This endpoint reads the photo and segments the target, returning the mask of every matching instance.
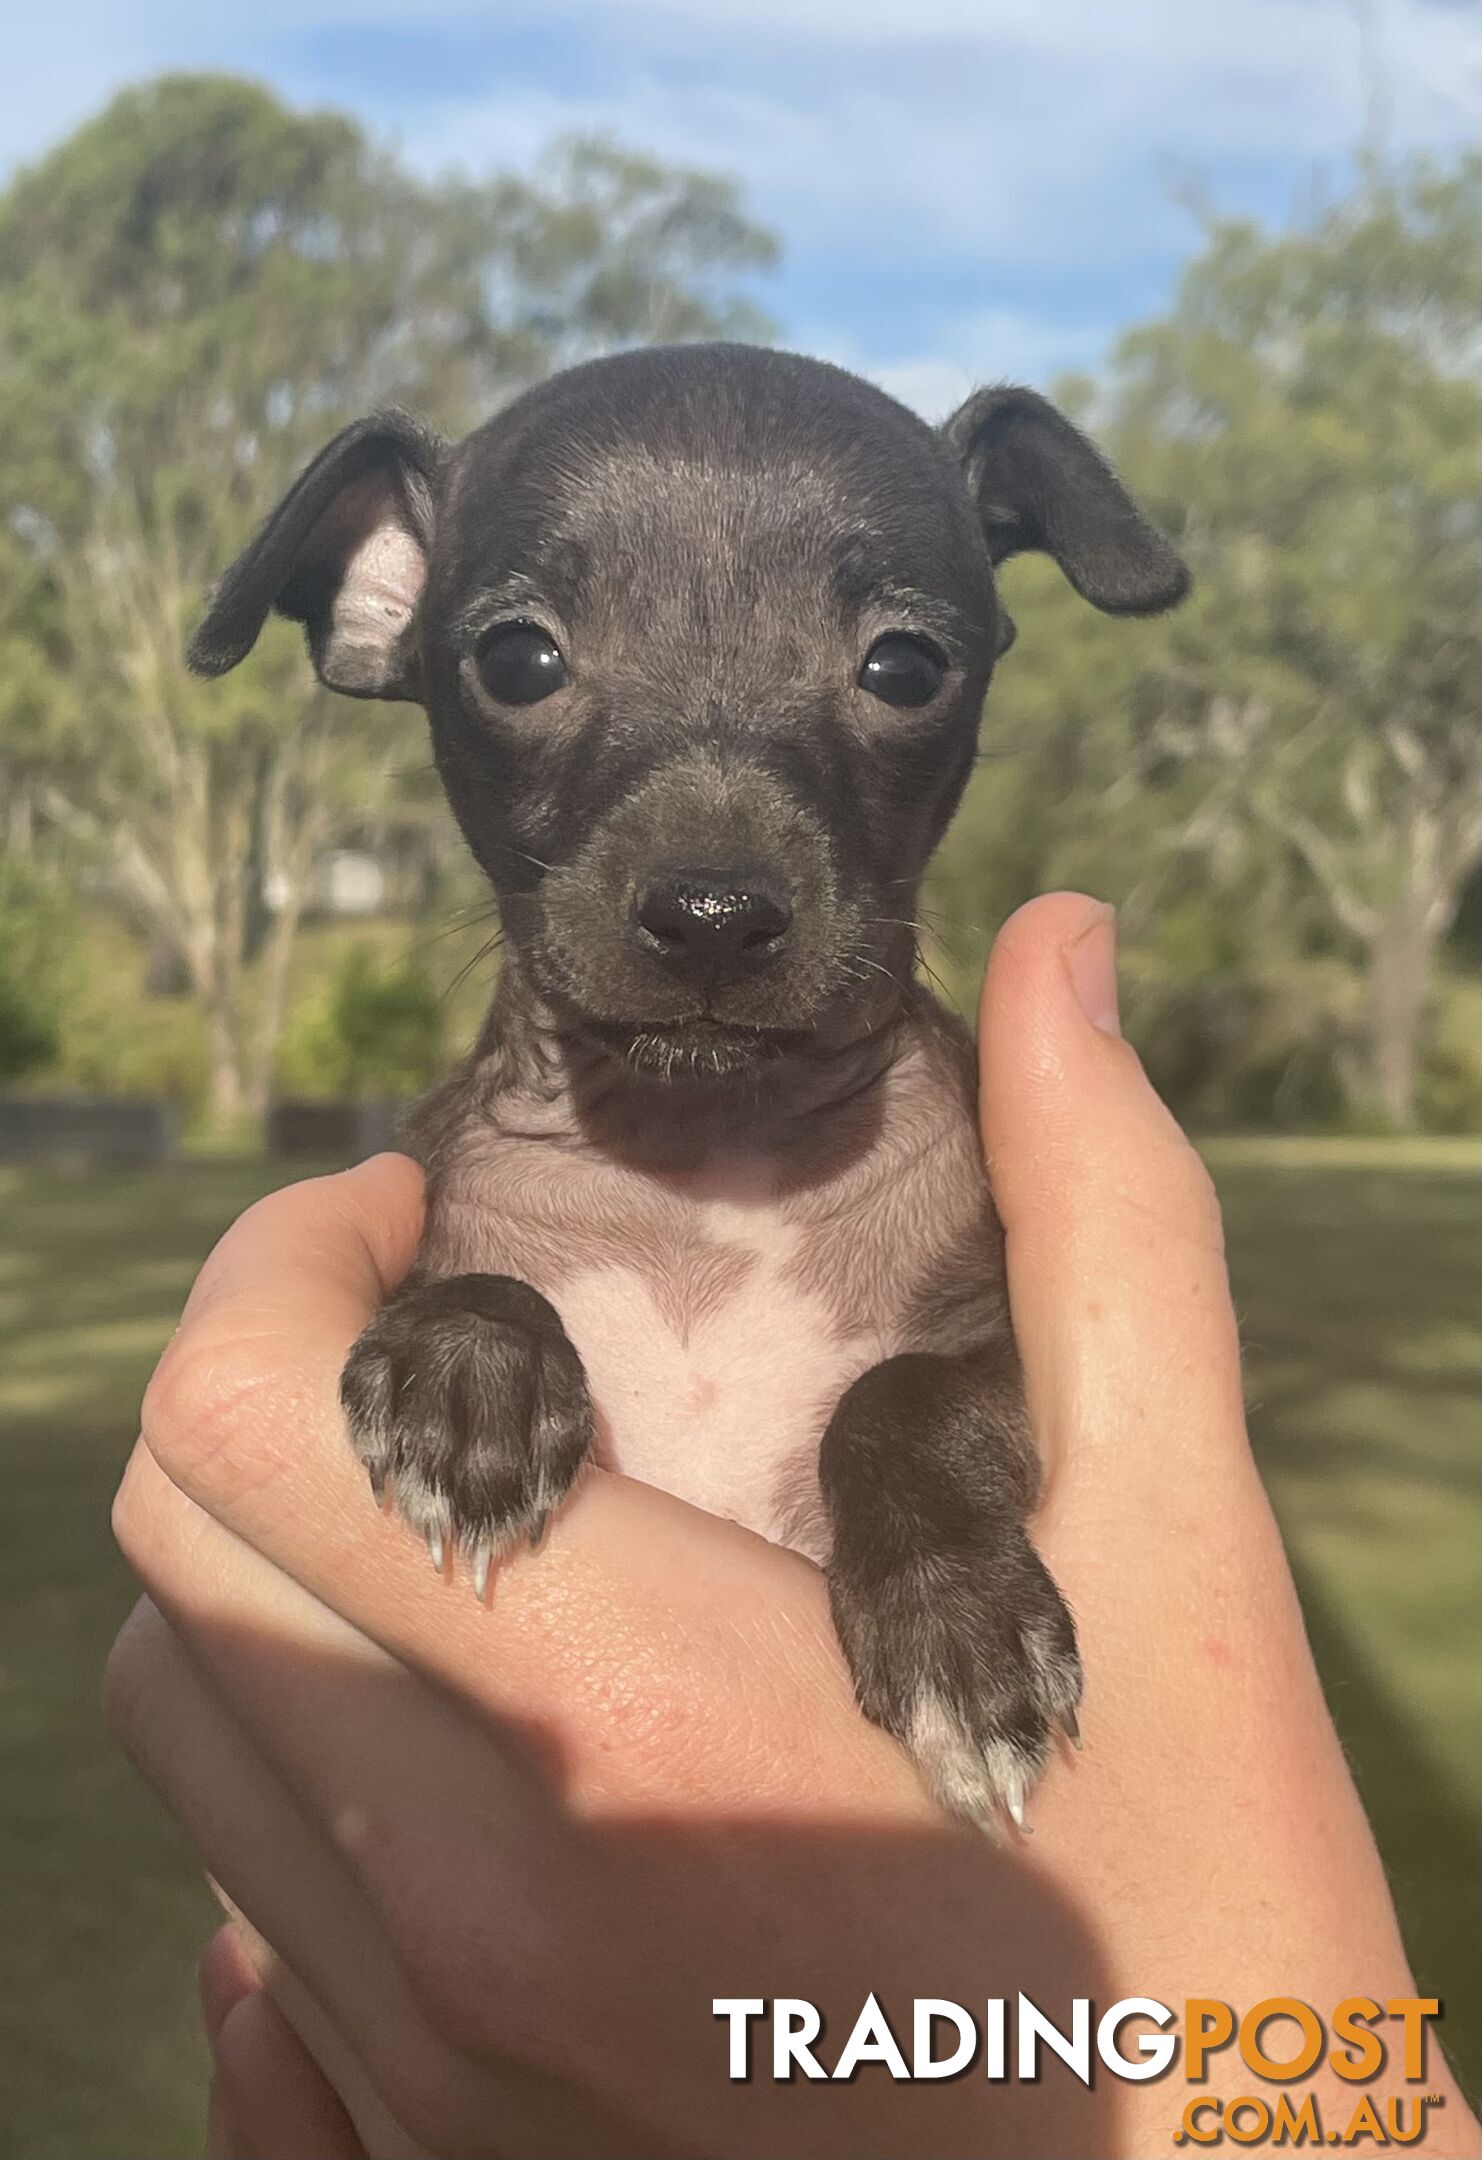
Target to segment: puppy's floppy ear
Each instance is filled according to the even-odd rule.
[[[347,427],[311,463],[213,590],[205,617],[189,643],[187,658],[193,672],[218,677],[247,657],[272,609],[305,625],[315,669],[326,686],[353,696],[415,699],[419,694],[414,623],[425,579],[434,512],[434,486],[447,449],[442,439],[404,413],[386,410]]]
[[[1077,592],[1099,609],[1112,614],[1149,614],[1175,606],[1189,590],[1189,572],[1167,540],[1146,520],[1098,450],[1047,400],[1027,388],[1000,385],[978,391],[944,424],[943,437],[960,464],[977,507],[994,564],[1027,549],[1050,554]]]

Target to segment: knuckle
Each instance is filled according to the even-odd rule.
[[[264,1385],[265,1369],[261,1358],[248,1356],[243,1342],[226,1338],[207,1320],[184,1325],[166,1348],[147,1387],[141,1413],[142,1432],[151,1453],[173,1481],[189,1488],[231,1452],[245,1425],[252,1400]]]
[[[169,1602],[172,1592],[178,1591],[188,1570],[187,1549],[181,1544],[180,1491],[155,1465],[142,1445],[137,1448],[114,1499],[111,1519],[114,1539],[125,1561],[150,1597]]]
[[[136,1462],[132,1457],[111,1506],[111,1528],[115,1542],[126,1560],[134,1567],[144,1546],[149,1520],[148,1501],[142,1496]],[[124,1636],[122,1632],[114,1649],[123,1643]]]

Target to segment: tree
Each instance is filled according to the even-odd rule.
[[[1125,341],[1114,396],[1114,439],[1131,466],[1180,505],[1202,592],[1184,618],[1174,621],[1143,695],[1147,757],[1177,759],[1200,783],[1183,841],[1264,882],[1280,879],[1312,913],[1315,941],[1358,956],[1368,984],[1365,1047],[1357,1088],[1399,1126],[1412,1122],[1428,992],[1437,953],[1482,856],[1482,642],[1477,608],[1482,539],[1476,456],[1482,422],[1477,363],[1482,304],[1482,158],[1443,171],[1424,163],[1393,172],[1370,166],[1353,196],[1276,240],[1245,224],[1215,223],[1168,320]]]
[[[68,984],[68,958],[75,933],[75,909],[57,880],[17,855],[0,861],[0,1085],[15,1081],[50,1064],[59,1047],[61,1006]]]
[[[411,176],[340,115],[291,113],[262,88],[228,78],[173,76],[130,90],[15,183],[0,204],[0,447],[6,514],[0,557],[0,773],[11,808],[101,867],[155,941],[175,953],[208,1019],[213,1122],[225,1126],[263,1106],[309,872],[332,838],[385,808],[400,768],[419,759],[417,727],[407,709],[345,704],[316,689],[294,636],[280,624],[229,682],[202,689],[184,671],[183,643],[208,585],[300,466],[339,424],[389,400],[459,430],[558,362],[647,338],[764,333],[735,283],[772,259],[772,241],[746,221],[731,185],[586,141],[558,145],[532,181],[426,183]]]
[[[1008,566],[1008,597],[1022,630],[989,703],[983,766],[937,882],[950,918],[989,922],[1045,882],[1088,882],[1119,902],[1136,997],[1151,975],[1200,1008],[1211,1057],[1235,1064],[1254,1055],[1255,1009],[1279,995],[1290,1058],[1310,1052],[1334,1063],[1357,1034],[1344,1074],[1350,1104],[1378,1105],[1395,1125],[1411,1123],[1437,955],[1482,857],[1479,436],[1478,325],[1482,317],[1482,159],[1365,172],[1353,194],[1281,235],[1214,218],[1165,318],[1126,335],[1103,382],[1060,386],[1195,568],[1193,600],[1160,623],[1111,625],[1093,617],[1041,563]],[[1254,1101],[1237,1076],[1221,1093],[1227,1115]],[[1355,968],[1364,976],[1355,1030],[1343,977]]]

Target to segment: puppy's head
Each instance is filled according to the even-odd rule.
[[[357,423],[328,446],[220,583],[190,649],[193,666],[214,676],[237,664],[273,608],[305,624],[317,672],[331,689],[423,702],[452,808],[493,887],[524,975],[570,1029],[655,1076],[726,1075],[791,1049],[847,1043],[888,1019],[912,967],[915,889],[970,772],[986,682],[1014,632],[995,595],[993,565],[1025,548],[1047,551],[1091,604],[1114,613],[1153,613],[1183,597],[1186,572],[1092,447],[1045,400],[1022,388],[980,391],[938,434],[875,388],[830,366],[755,348],[703,346],[622,354],[552,378],[453,448],[395,412]]]

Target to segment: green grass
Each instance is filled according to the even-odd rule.
[[[274,1180],[264,1164],[205,1160],[150,1174],[0,1173],[0,1412],[8,1523],[0,1563],[0,2152],[20,2160],[163,2160],[201,2150],[203,2062],[195,2026],[192,1963],[213,1911],[170,1827],[103,1740],[95,1711],[99,1668],[132,1591],[108,1536],[108,1501],[130,1441],[139,1392],[201,1257],[219,1230]],[[1379,1834],[1422,1982],[1448,2002],[1447,2041],[1473,2091],[1482,2077],[1476,1956],[1479,1684],[1476,1433],[1478,1194],[1475,1151],[1451,1143],[1222,1142],[1209,1155],[1225,1200],[1233,1271],[1247,1344],[1256,1445],[1289,1542],[1331,1702]]]
[[[1381,1846],[1419,1982],[1445,2004],[1444,2041],[1473,2099],[1482,2091],[1482,1967],[1478,1961],[1482,1586],[1479,1510],[1479,1151],[1466,1141],[1225,1142],[1206,1151],[1224,1201],[1230,1261],[1245,1346],[1253,1441],[1289,1547],[1326,1692]]]

